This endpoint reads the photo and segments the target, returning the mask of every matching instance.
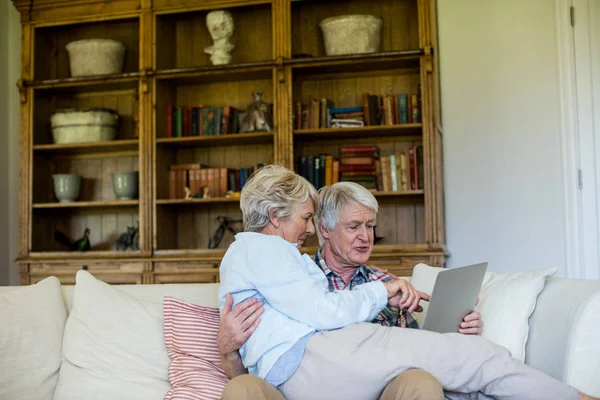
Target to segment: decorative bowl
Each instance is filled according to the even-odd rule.
[[[324,19],[319,23],[324,39],[325,51],[328,56],[335,55],[356,54],[376,52],[380,52],[381,40],[381,31],[383,22],[383,18],[370,15],[366,15],[359,14],[355,15],[345,15],[332,17]]]
[[[51,125],[54,143],[60,144],[90,142],[114,140],[116,136],[116,132],[119,119],[117,112],[111,109],[101,108],[87,108],[85,109],[68,109],[56,110],[51,116]]]
[[[59,202],[71,202],[76,200],[79,196],[82,178],[81,175],[75,174],[55,174],[51,177],[53,177],[54,191],[55,196]]]
[[[123,69],[125,46],[120,42],[110,39],[95,38],[74,41],[67,44],[65,49],[68,50],[71,73],[72,77],[83,76],[89,76],[121,73]]]
[[[113,186],[114,192],[118,200],[131,200],[137,197],[138,193],[139,179],[139,171],[131,171],[129,172],[123,172],[113,173],[112,176]]]

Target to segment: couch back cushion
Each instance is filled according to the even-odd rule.
[[[216,307],[218,300],[218,284],[162,285],[110,285],[98,280],[86,271],[82,270],[77,273],[75,286],[63,288],[63,297],[70,311],[65,328],[63,346],[63,364],[60,371],[55,400],[121,398],[126,394],[129,400],[162,400],[170,387],[168,376],[169,357],[165,347],[163,329],[163,297],[170,295],[192,303]]]
[[[56,387],[61,363],[61,351],[63,334],[67,313],[61,296],[60,283],[56,277],[50,277],[30,286],[4,288],[0,294],[0,320],[2,324],[0,331],[0,399],[38,400],[47,400],[52,398]]]

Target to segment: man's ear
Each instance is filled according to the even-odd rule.
[[[271,223],[275,228],[279,228],[280,222],[279,224],[279,219],[277,215],[276,210],[272,209],[270,209],[269,212],[269,219]]]
[[[318,224],[319,234],[320,232],[321,237],[325,239],[329,239],[330,235],[330,234],[329,230],[325,229],[321,224]]]

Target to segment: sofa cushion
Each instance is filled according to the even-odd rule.
[[[217,347],[217,337],[220,314],[218,308],[206,307],[185,302],[169,296],[164,297],[164,327],[165,345],[171,360],[168,371],[169,379],[172,389],[165,395],[165,400],[183,399],[212,400],[219,400],[225,386],[229,379],[222,368]]]
[[[535,308],[538,295],[542,292],[547,278],[554,275],[557,271],[556,267],[541,270],[519,271],[501,274],[490,272],[486,273],[479,296],[479,303],[475,308],[481,315],[484,324],[481,336],[507,348],[515,358],[525,362],[526,345],[529,333],[529,319]],[[443,268],[431,267],[425,264],[419,264],[414,268],[412,283],[417,289],[431,294],[437,275]],[[424,304],[424,312],[426,312],[426,304]]]
[[[164,345],[162,313],[162,302],[146,302],[94,278],[88,271],[81,270],[77,272],[73,298],[73,304],[65,328],[63,346],[63,364],[60,371],[55,400],[84,399],[109,399],[126,398],[130,400],[162,400],[165,394],[170,388],[167,376],[169,359]]]
[[[582,304],[578,306],[570,320],[576,322],[571,326],[571,330],[566,351],[567,357],[565,367],[565,381],[579,390],[596,397],[600,397],[600,381],[597,374],[600,370],[600,292],[597,292]]]
[[[62,338],[67,315],[66,309],[62,299],[59,280],[55,277],[49,277],[33,285],[11,288],[0,293],[0,319],[3,323],[0,329],[0,399],[39,400],[51,399],[56,387],[61,361]]]

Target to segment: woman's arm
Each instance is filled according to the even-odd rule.
[[[237,273],[244,276],[248,281],[265,299],[273,307],[289,317],[305,323],[320,330],[334,329],[346,326],[350,324],[372,320],[388,303],[388,298],[393,297],[399,289],[396,283],[371,282],[358,286],[353,290],[329,292],[326,278],[318,266],[307,256],[302,256],[293,246],[283,242],[283,239],[275,237],[269,240],[262,240],[245,254],[246,259],[235,261],[245,265],[245,270],[237,269]]]

